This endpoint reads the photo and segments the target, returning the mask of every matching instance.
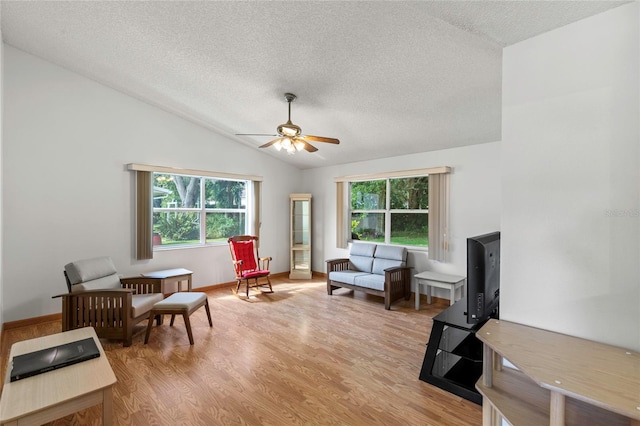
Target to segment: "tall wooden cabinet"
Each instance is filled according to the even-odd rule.
[[[311,261],[311,194],[290,194],[290,272],[289,279],[308,279],[312,278]]]

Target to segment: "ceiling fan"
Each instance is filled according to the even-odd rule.
[[[319,136],[307,135],[302,134],[302,129],[291,121],[291,103],[298,97],[291,93],[284,93],[285,98],[288,103],[288,122],[281,124],[277,127],[277,134],[235,134],[239,136],[276,136],[277,138],[260,146],[259,148],[265,148],[273,145],[278,151],[285,149],[287,153],[292,154],[303,149],[309,152],[314,152],[319,150],[307,141],[340,144],[338,139]]]

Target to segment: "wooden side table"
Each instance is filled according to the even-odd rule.
[[[431,287],[450,289],[450,305],[453,305],[455,301],[455,290],[461,287],[461,298],[464,297],[464,285],[467,278],[462,276],[444,274],[431,271],[424,271],[413,276],[416,280],[415,305],[415,309],[419,311],[420,303],[420,285],[426,285],[427,303],[431,304]]]
[[[161,280],[161,290],[164,295],[165,293],[165,284],[178,283],[178,292],[182,291],[182,281],[187,281],[187,285],[188,289],[187,291],[192,292],[192,271],[182,268],[177,268],[175,269],[171,269],[151,272],[142,274],[143,277],[152,278],[156,278]]]
[[[86,327],[74,330],[15,343],[11,347],[5,381],[0,400],[0,425],[44,424],[98,404],[102,405],[103,425],[112,425],[113,398],[111,389],[117,380],[93,328]],[[16,356],[92,337],[100,351],[100,357],[96,358],[13,382],[10,382],[11,370],[11,360]]]

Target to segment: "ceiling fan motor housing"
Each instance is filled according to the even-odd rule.
[[[288,103],[288,120],[286,123],[282,124],[277,127],[277,132],[280,136],[287,137],[295,137],[301,134],[301,128],[291,122],[291,102],[295,101],[296,95],[289,93],[285,93],[285,98]]]
[[[287,123],[279,125],[277,129],[278,134],[284,137],[295,137],[301,134],[301,128],[290,121],[287,122]]]

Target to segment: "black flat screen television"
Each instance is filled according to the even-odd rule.
[[[475,323],[482,322],[491,317],[498,318],[500,287],[500,232],[493,232],[479,236],[467,238],[467,323]]]

